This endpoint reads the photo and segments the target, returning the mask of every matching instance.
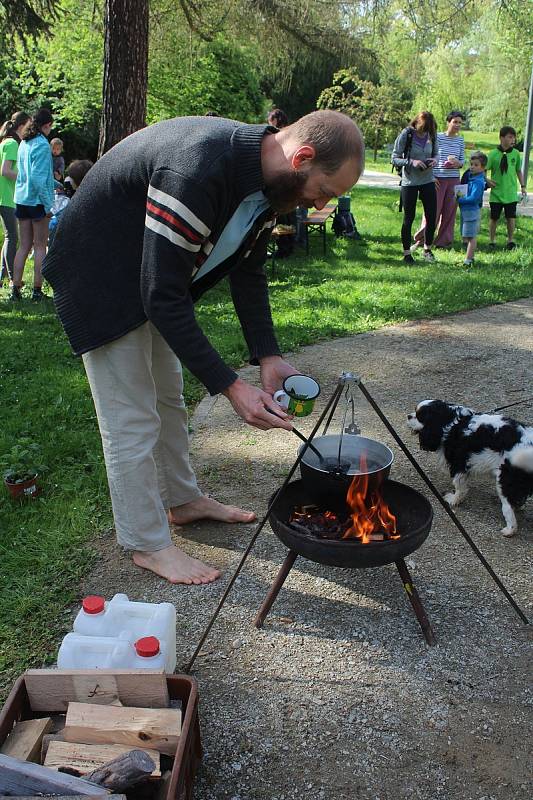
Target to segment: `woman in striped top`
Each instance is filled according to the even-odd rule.
[[[438,163],[434,170],[437,192],[437,220],[438,232],[434,242],[435,247],[449,247],[453,243],[456,212],[457,205],[453,187],[460,182],[460,169],[464,163],[464,138],[458,134],[465,120],[464,113],[453,109],[447,116],[447,132],[437,134],[438,156]],[[425,224],[425,218],[423,218],[420,229],[414,236],[416,245],[422,244],[424,240]]]

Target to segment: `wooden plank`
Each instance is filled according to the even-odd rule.
[[[17,722],[1,748],[0,752],[25,761],[39,762],[41,750],[41,745],[43,737],[52,727],[52,721],[50,717],[21,721]]]
[[[90,744],[100,744],[111,743],[128,745],[132,748],[150,748],[168,755],[175,754],[181,730],[181,713],[173,709],[149,709],[93,705],[73,702],[69,704],[63,736],[66,741]]]
[[[47,734],[43,737],[41,745],[41,752],[40,763],[45,764],[46,759],[46,755],[51,742],[58,741],[64,741],[62,733],[62,729],[61,731],[55,734]]]
[[[74,743],[55,740],[50,742],[48,748],[44,762],[45,766],[55,769],[60,767],[69,766],[81,773],[83,776],[90,772],[103,766],[118,756],[131,751],[131,746],[113,744],[93,745]],[[156,765],[156,769],[152,772],[151,777],[156,778],[161,777],[160,766],[160,756],[159,751],[142,748],[152,759]]]
[[[109,795],[104,788],[79,778],[51,770],[46,767],[0,754],[0,794],[21,796],[39,793],[44,794],[70,794],[99,797],[105,797]]]
[[[118,700],[124,705],[145,708],[169,708],[169,697],[166,677],[164,671],[140,670],[62,670],[44,669],[42,670],[28,670],[24,675],[25,683],[31,707],[34,712],[65,712],[69,702],[84,702],[105,705]]]

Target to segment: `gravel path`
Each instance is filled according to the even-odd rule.
[[[250,624],[287,551],[267,527],[263,532],[194,667],[201,694],[201,716],[205,757],[194,795],[202,800],[372,799],[521,800],[532,796],[532,630],[521,622],[440,507],[434,502],[435,518],[429,540],[407,560],[438,639],[437,647],[427,647],[393,566],[353,571],[324,567],[298,558],[261,632]],[[294,356],[294,364],[321,381],[325,403],[343,369],[357,373],[441,491],[450,487],[431,454],[421,453],[405,427],[405,416],[421,398],[440,397],[487,410],[531,394],[533,367],[533,298],[443,318],[402,325],[309,347]],[[202,486],[222,500],[264,512],[268,496],[282,481],[296,456],[297,438],[280,432],[260,433],[239,422],[224,398],[203,401],[194,419],[193,457]],[[231,527],[206,523],[191,526],[177,542],[191,554],[224,568],[223,580],[204,588],[170,587],[138,569],[115,547],[112,536],[100,536],[101,563],[83,589],[107,594],[124,590],[134,599],[175,602],[178,613],[178,669],[186,664],[255,526]],[[520,533],[512,540],[503,539],[500,506],[490,481],[479,482],[460,510],[459,517],[523,609],[533,619],[531,552],[533,537],[533,501],[519,515]],[[356,414],[364,434],[386,442],[396,454],[391,477],[410,484],[432,497],[361,395]],[[533,422],[533,404],[520,406],[514,416]],[[309,433],[317,414],[300,424]],[[256,369],[246,368],[242,375],[256,376]]]

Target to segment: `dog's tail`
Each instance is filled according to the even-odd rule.
[[[523,470],[527,472],[533,473],[533,445],[526,445],[515,449],[510,458],[510,463],[515,467]]]

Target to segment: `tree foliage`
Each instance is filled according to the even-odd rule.
[[[392,81],[376,84],[366,80],[362,80],[354,69],[344,69],[336,73],[333,80],[333,85],[322,92],[318,100],[317,107],[338,110],[352,117],[362,130],[366,144],[374,149],[374,160],[377,156],[377,150],[386,143],[394,139],[399,129],[403,127],[412,99],[407,89]]]
[[[49,33],[51,24],[57,19],[60,0],[0,0],[0,32],[4,35],[11,36],[18,36],[23,39],[27,36],[36,36],[43,33]]]
[[[392,138],[391,128],[404,125],[409,113],[426,107],[436,115],[440,128],[451,106],[463,109],[474,126],[493,129],[506,122],[520,129],[525,119],[533,42],[533,14],[522,0],[376,0],[149,0],[150,22],[147,109],[147,122],[179,114],[203,114],[208,110],[250,121],[262,120],[271,102],[285,109],[291,121],[315,108],[322,91],[336,89],[329,100],[339,102],[359,118],[372,147]],[[30,111],[43,104],[53,108],[57,132],[67,143],[67,157],[96,156],[99,117],[102,108],[103,0],[0,0],[0,26],[9,42],[17,32],[20,43],[0,52],[0,110],[5,118],[21,108]],[[359,85],[356,107],[340,96],[336,75],[345,69]]]

